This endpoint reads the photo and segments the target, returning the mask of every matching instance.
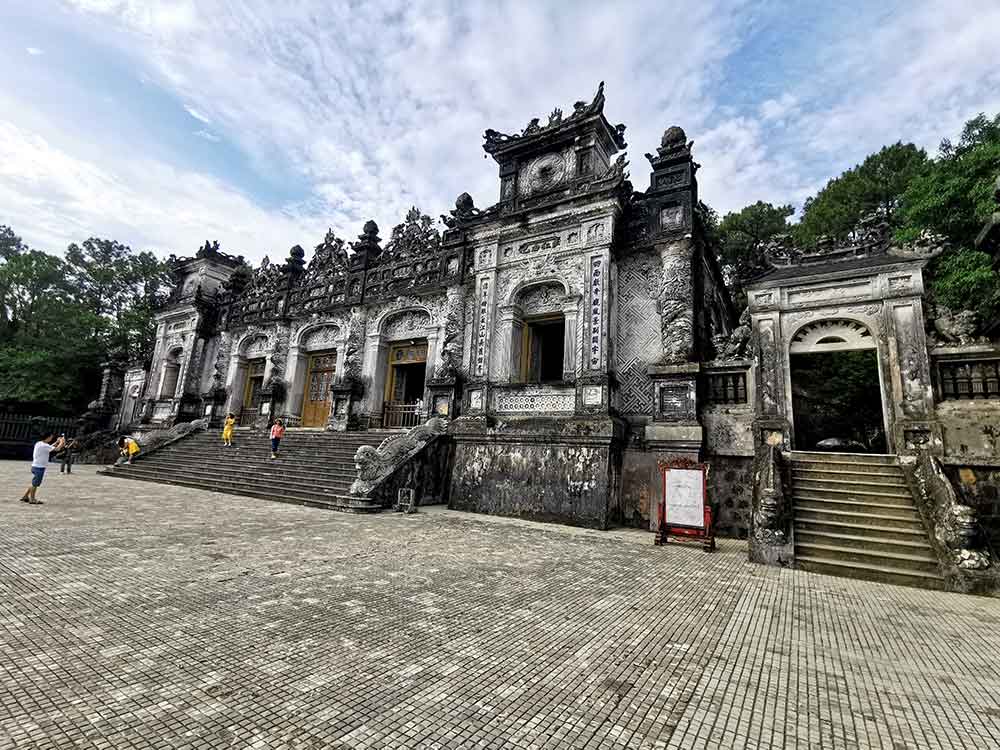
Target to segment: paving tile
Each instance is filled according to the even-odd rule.
[[[14,490],[0,508],[0,748],[291,748],[465,750],[473,748],[535,750],[729,748],[1000,748],[1000,601],[751,566],[743,544],[725,540],[715,555],[684,547],[654,547],[650,535],[633,531],[598,532],[430,509],[411,515],[353,516],[189,489],[116,481],[83,466],[71,477],[49,476],[41,489],[44,507],[19,504]],[[20,487],[29,473],[24,463],[0,462],[0,487]]]

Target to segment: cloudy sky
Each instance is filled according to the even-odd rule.
[[[599,80],[607,81],[607,117],[628,124],[632,181],[643,188],[649,175],[642,154],[653,149],[666,125],[681,124],[695,143],[703,199],[723,213],[759,199],[798,204],[827,180],[885,143],[907,139],[933,150],[975,113],[1000,111],[1000,66],[996,65],[1000,4],[995,0],[654,0],[645,1],[310,0],[0,0],[0,217],[34,246],[56,252],[91,235],[112,237],[140,248],[188,254],[209,237],[253,259],[283,257],[291,245],[315,246],[328,226],[353,239],[367,218],[376,218],[384,238],[412,203],[436,217],[468,190],[482,207],[498,199],[497,167],[481,151],[483,129],[520,130],[529,119],[592,96]]]

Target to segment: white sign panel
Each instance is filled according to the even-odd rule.
[[[668,526],[686,526],[700,528],[704,528],[704,472],[700,469],[680,469],[672,468],[666,471],[665,486],[666,522]]]

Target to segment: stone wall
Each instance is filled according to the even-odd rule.
[[[752,456],[709,456],[705,461],[708,465],[708,496],[715,520],[716,533],[720,536],[745,539],[748,533],[752,494],[753,460]],[[652,529],[655,525],[657,506],[663,495],[663,478],[659,462],[670,457],[662,452],[630,448],[624,451],[622,469],[621,524],[632,527]]]
[[[716,533],[720,536],[744,539],[748,534],[752,502],[753,478],[753,457],[733,456],[713,456],[709,458],[708,491],[715,521]]]
[[[497,424],[482,430],[476,419],[457,419],[449,430],[456,438],[449,507],[459,510],[479,512],[603,529],[619,521],[618,437],[611,420],[554,419],[518,419]]]
[[[1000,465],[987,466],[965,465],[952,465],[944,467],[961,500],[975,509],[978,519],[990,541],[994,550],[1000,552]]]

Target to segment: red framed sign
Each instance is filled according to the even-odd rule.
[[[701,542],[706,552],[715,550],[715,542],[712,513],[707,496],[707,483],[708,465],[682,459],[671,462],[660,462],[659,466],[663,475],[663,495],[658,507],[658,528],[654,544],[661,545],[669,541]]]

